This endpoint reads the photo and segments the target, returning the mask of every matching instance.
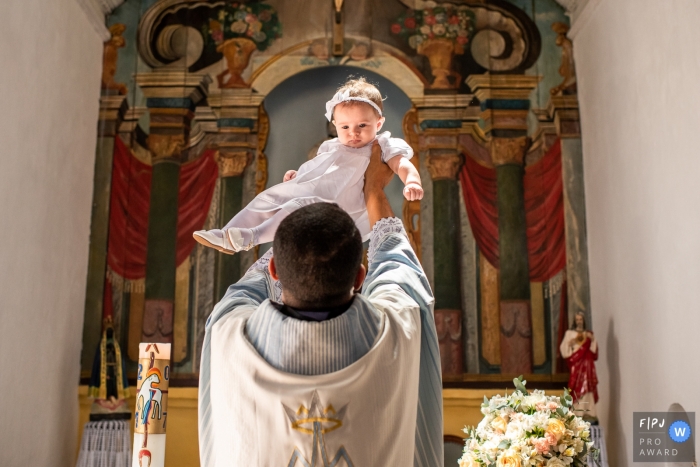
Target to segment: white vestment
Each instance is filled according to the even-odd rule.
[[[386,287],[376,295],[368,297],[356,296],[365,306],[374,307],[381,312],[380,332],[375,343],[363,357],[339,371],[313,376],[292,374],[275,369],[261,357],[245,336],[246,316],[229,315],[218,321],[211,329],[211,432],[215,440],[209,466],[336,466],[340,467],[399,466],[413,466],[416,425],[421,331],[419,307],[398,286]],[[277,313],[268,299],[255,313]]]
[[[349,147],[340,143],[337,137],[321,144],[316,157],[300,166],[294,179],[273,186],[260,193],[244,208],[225,225],[222,229],[237,228],[256,229],[256,244],[272,241],[277,227],[284,217],[300,207],[319,202],[327,202],[336,203],[350,215],[365,241],[369,237],[370,227],[363,192],[365,171],[369,163],[372,143],[360,148]],[[409,159],[413,156],[413,149],[401,138],[391,138],[390,132],[384,132],[377,136],[377,140],[382,150],[382,160],[385,162],[394,157],[399,156]],[[274,222],[263,223],[273,217],[277,217]]]

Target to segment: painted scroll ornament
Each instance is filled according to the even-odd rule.
[[[168,393],[170,369],[171,344],[155,343],[140,343],[139,348],[139,354],[136,398],[133,453],[132,458],[132,467],[164,467]]]

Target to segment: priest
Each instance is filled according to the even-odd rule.
[[[274,256],[268,253],[252,266],[239,282],[232,284],[207,321],[200,372],[199,433],[201,466],[347,466],[438,467],[443,465],[443,433],[440,361],[433,315],[433,299],[429,284],[406,236],[401,220],[394,216],[383,190],[394,174],[380,159],[380,147],[375,144],[366,174],[364,194],[372,230],[368,255],[368,271],[362,264],[362,239],[350,216],[334,204],[319,203],[296,210],[281,223],[273,241]]]

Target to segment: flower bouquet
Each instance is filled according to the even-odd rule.
[[[224,55],[228,67],[216,76],[220,88],[244,88],[249,86],[242,77],[242,73],[248,66],[251,55],[255,50],[263,51],[270,45],[273,40],[281,36],[281,25],[276,12],[272,6],[261,3],[244,3],[235,2],[226,4],[218,10],[214,14],[204,26],[202,31],[206,46],[215,46],[215,51]]]
[[[462,77],[452,67],[453,56],[464,54],[465,46],[469,41],[474,31],[475,17],[470,8],[447,5],[421,10],[409,10],[390,26],[392,33],[402,36],[407,42],[410,47],[416,49],[417,53],[426,56],[429,61],[433,78],[431,87],[437,89],[446,89],[458,87]]]
[[[226,4],[216,12],[203,27],[203,36],[207,42],[211,40],[218,46],[228,39],[239,38],[247,38],[254,42],[258,50],[262,51],[266,49],[273,40],[281,36],[281,25],[276,11],[272,6],[262,3],[241,3],[235,2]]]
[[[453,40],[459,53],[469,41],[473,33],[475,20],[474,13],[467,7],[458,7],[448,5],[420,10],[409,10],[391,25],[391,32],[405,38],[411,48],[418,49],[422,43],[430,39],[448,39]]]
[[[488,400],[485,396],[481,411],[485,416],[477,427],[468,427],[464,429],[466,436],[464,452],[459,462],[459,467],[567,467],[587,467],[589,452],[597,459],[597,450],[593,448],[593,443],[590,439],[590,424],[574,414],[572,410],[573,401],[567,389],[561,397],[545,395],[544,391],[536,390],[529,394],[525,386],[526,382],[520,377],[513,380],[516,389],[512,394],[504,396],[497,395]]]

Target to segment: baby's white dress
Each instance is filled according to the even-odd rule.
[[[257,231],[255,245],[272,241],[277,227],[284,217],[300,207],[319,202],[329,202],[336,203],[352,217],[364,240],[369,239],[370,229],[363,191],[365,171],[370,161],[372,143],[360,148],[354,148],[343,145],[335,138],[324,142],[320,147],[316,157],[300,166],[294,179],[273,186],[260,193],[223,228],[228,229],[232,227],[253,229]],[[397,155],[409,159],[413,156],[413,149],[401,138],[391,138],[390,132],[384,132],[377,136],[377,140],[382,150],[382,160],[386,162]],[[265,222],[273,217],[278,218],[278,222]]]

